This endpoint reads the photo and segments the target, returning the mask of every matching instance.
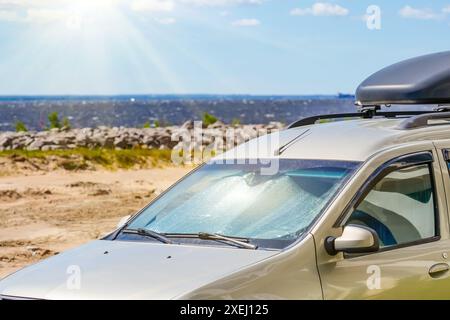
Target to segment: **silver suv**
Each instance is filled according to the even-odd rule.
[[[358,89],[356,96],[359,109],[358,113],[319,116],[300,120],[283,131],[258,138],[220,155],[191,173],[107,236],[25,268],[0,281],[0,294],[3,299],[200,299],[407,299],[450,298],[450,275],[449,271],[450,235],[449,225],[450,179],[448,164],[450,160],[450,116],[446,104],[450,105],[450,51],[408,60],[384,69],[365,80]],[[437,106],[436,111],[381,111],[381,106],[390,104],[431,104]]]

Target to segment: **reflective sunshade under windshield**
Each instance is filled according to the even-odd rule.
[[[344,182],[358,166],[358,162],[318,160],[302,160],[280,159],[278,173],[270,175],[261,174],[261,164],[207,164],[188,176],[149,206],[127,226],[133,229],[144,228],[166,234],[196,234],[200,232],[214,233],[257,240],[296,240],[320,213]]]

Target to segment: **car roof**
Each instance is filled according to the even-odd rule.
[[[219,158],[232,159],[271,159],[275,158],[296,159],[314,159],[360,161],[364,161],[381,150],[408,143],[420,141],[431,141],[450,138],[450,125],[437,125],[411,129],[404,129],[399,125],[406,119],[371,118],[373,119],[363,119],[339,121],[310,125],[289,129],[259,137],[241,145],[217,157]]]

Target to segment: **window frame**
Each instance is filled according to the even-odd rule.
[[[432,151],[423,151],[404,155],[391,159],[383,164],[374,171],[358,190],[347,205],[340,216],[335,223],[334,227],[339,228],[343,228],[352,214],[373,188],[374,186],[389,174],[398,170],[421,165],[427,165],[429,170],[432,189],[434,214],[435,234],[434,236],[381,248],[377,251],[360,254],[344,254],[344,258],[350,258],[379,253],[407,247],[433,242],[441,240],[440,220],[440,216],[437,195],[436,177],[432,166],[434,159]],[[450,164],[450,156],[448,161]]]

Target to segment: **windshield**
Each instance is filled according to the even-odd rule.
[[[211,163],[203,166],[189,175],[150,205],[127,226],[132,229],[144,228],[165,234],[195,234],[201,232],[215,233],[229,236],[265,240],[296,240],[321,212],[346,179],[358,166],[357,162],[313,160],[300,160],[280,159],[277,174],[267,175],[261,174],[261,164],[223,164]]]

